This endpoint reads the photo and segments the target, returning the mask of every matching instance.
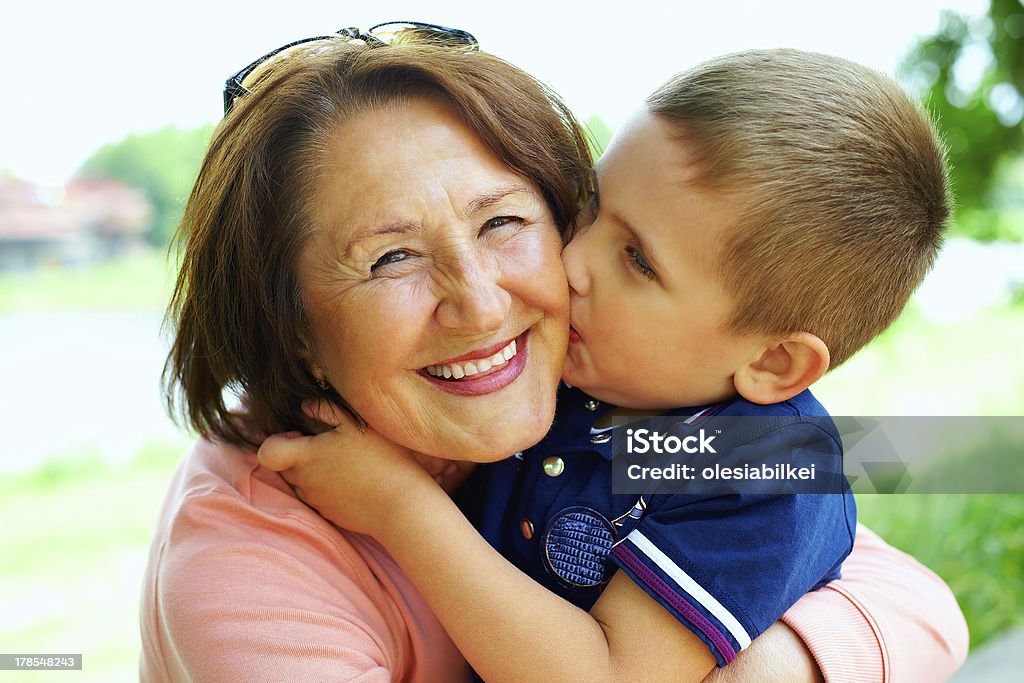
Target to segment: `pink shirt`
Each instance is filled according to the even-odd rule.
[[[426,604],[385,551],[373,539],[336,528],[298,500],[278,474],[259,467],[254,452],[200,439],[176,471],[155,531],[144,581],[141,612],[142,649],[141,681],[383,681],[440,682],[469,680],[466,664]],[[946,585],[924,567],[861,526],[853,552],[844,565],[842,579],[804,597],[782,618],[804,639],[829,682],[940,681],[949,676],[966,656],[967,634],[962,616]]]
[[[141,615],[142,638],[141,681],[272,681],[289,683],[335,681],[382,682],[396,680],[428,683],[468,680],[467,665],[425,603],[385,551],[370,538],[336,528],[298,500],[278,474],[259,467],[254,452],[200,439],[176,471],[159,519],[144,580]]]
[[[890,546],[866,527],[858,525],[854,549],[843,565],[842,578],[806,595],[783,616],[782,620],[797,632],[813,654],[828,683],[883,682],[938,682],[948,679],[966,659],[969,641],[966,623],[953,594],[940,578],[910,556]]]

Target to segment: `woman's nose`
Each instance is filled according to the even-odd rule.
[[[436,310],[437,321],[443,327],[470,333],[485,333],[500,330],[511,310],[511,295],[502,285],[500,268],[489,259],[475,255],[461,260],[446,279],[444,290]]]

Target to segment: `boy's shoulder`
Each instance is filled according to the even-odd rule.
[[[771,404],[757,404],[740,397],[726,403],[719,404],[713,412],[719,422],[729,422],[736,433],[736,438],[750,442],[766,440],[781,448],[788,443],[803,444],[810,440],[820,445],[828,442],[830,451],[841,454],[843,450],[842,443],[836,424],[821,402],[808,389],[785,401]]]

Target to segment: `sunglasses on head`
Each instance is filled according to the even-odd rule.
[[[468,52],[479,50],[479,44],[475,37],[466,31],[432,24],[417,22],[388,22],[373,26],[365,32],[353,27],[344,28],[331,35],[310,37],[294,41],[273,50],[257,59],[227,79],[223,90],[225,116],[230,111],[235,99],[250,93],[242,83],[259,66],[280,53],[300,44],[322,40],[330,40],[361,41],[371,47],[407,44],[428,44]]]

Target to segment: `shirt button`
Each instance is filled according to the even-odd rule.
[[[563,473],[565,466],[564,460],[557,456],[551,456],[544,459],[542,465],[544,473],[550,477],[558,477]]]
[[[533,525],[531,521],[525,518],[520,521],[520,529],[523,536],[526,540],[532,539],[534,533],[534,529]]]
[[[589,399],[584,403],[584,407],[589,411],[596,411],[600,405],[599,401],[593,399]]]
[[[611,440],[612,436],[611,430],[592,435],[590,440],[592,444],[602,444],[606,443]]]

